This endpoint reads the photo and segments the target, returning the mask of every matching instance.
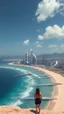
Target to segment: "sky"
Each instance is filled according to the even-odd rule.
[[[19,55],[23,55],[28,51],[29,54],[31,49],[32,50],[36,55],[40,54],[53,53],[63,53],[64,51],[64,0],[0,0],[0,56]]]

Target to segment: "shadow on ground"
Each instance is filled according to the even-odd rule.
[[[36,111],[34,110],[30,110],[31,112],[36,113]]]

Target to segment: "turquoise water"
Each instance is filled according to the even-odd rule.
[[[21,100],[21,98],[34,97],[34,95],[36,87],[35,85],[42,84],[52,83],[52,82],[50,79],[42,78],[39,77],[47,76],[48,75],[44,73],[35,69],[22,66],[14,66],[4,65],[0,65],[0,105],[5,105],[20,106],[22,108],[27,108],[31,107],[34,108],[35,106],[34,101],[32,100],[26,100],[28,101]],[[53,87],[51,86],[41,86],[43,87],[39,87],[44,98],[45,97],[49,97],[51,96],[53,91]],[[29,72],[33,73],[31,74],[33,75],[23,76],[22,77],[16,76],[16,75],[28,73]],[[48,101],[42,101],[41,108],[44,108],[48,103]]]

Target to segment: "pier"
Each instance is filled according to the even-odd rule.
[[[13,75],[16,76],[20,76],[18,77],[23,76],[33,75],[30,73],[26,73],[28,74],[23,74]]]
[[[43,84],[33,85],[36,86],[52,86],[63,85],[62,83],[50,83],[48,84]]]
[[[52,100],[56,100],[58,98],[54,98],[46,97],[42,97],[42,100],[47,101]],[[34,97],[29,97],[27,98],[20,98],[20,100],[34,100]]]

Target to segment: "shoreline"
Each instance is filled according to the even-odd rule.
[[[53,82],[60,83],[58,82],[63,83],[63,85],[54,86],[54,91],[52,92],[52,96],[50,97],[56,97],[57,99],[58,100],[50,101],[49,102],[45,109],[47,109],[57,111],[64,111],[64,101],[63,103],[64,97],[64,91],[63,93],[64,88],[64,77],[61,77],[63,76],[52,71],[46,70],[48,69],[41,68],[37,66],[32,66],[26,65],[20,64],[22,65],[18,64],[8,64],[10,65],[14,65],[15,67],[15,65],[19,66],[23,66],[33,68],[41,71],[47,74],[52,77],[51,79]]]

